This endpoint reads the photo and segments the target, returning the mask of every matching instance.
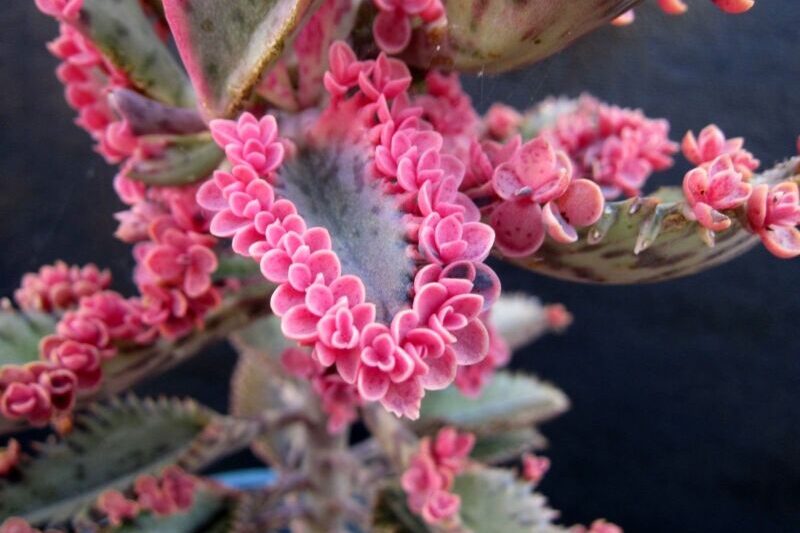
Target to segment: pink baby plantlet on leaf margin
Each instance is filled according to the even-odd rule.
[[[563,528],[537,489],[550,464],[533,449],[542,443],[535,426],[567,409],[567,397],[553,386],[507,369],[515,350],[549,332],[562,333],[574,319],[564,306],[502,293],[500,279],[487,262],[492,253],[527,268],[583,281],[627,283],[686,275],[742,252],[758,239],[778,257],[800,256],[800,203],[796,158],[763,173],[741,138],[728,139],[715,125],[685,136],[680,147],[693,166],[678,189],[643,197],[650,175],[670,168],[679,145],[670,139],[669,122],[592,98],[549,99],[523,112],[497,102],[481,117],[460,85],[458,70],[501,71],[546,57],[575,37],[609,21],[632,22],[632,0],[530,2],[496,14],[497,5],[463,0],[380,0],[360,6],[348,0],[163,1],[35,0],[38,9],[59,22],[59,37],[50,44],[67,102],[105,160],[120,167],[112,185],[123,205],[115,236],[132,247],[134,294],[127,296],[113,290],[109,271],[57,262],[25,276],[13,299],[0,304],[0,433],[51,426],[59,434],[37,447],[11,439],[0,450],[0,533],[139,530],[294,531],[310,532],[391,530],[410,519],[422,531],[517,531],[536,523],[550,531],[621,532],[607,520]],[[177,365],[223,337],[240,353],[231,386],[231,414],[219,414],[188,400],[113,397],[151,376]],[[227,488],[191,473],[247,445],[279,475],[268,491]],[[714,2],[734,14],[752,8],[753,1]],[[370,436],[351,443],[350,429],[362,420]],[[671,15],[686,11],[678,0],[658,2]],[[678,243],[661,235],[664,227],[683,229]],[[174,45],[187,68],[185,74],[170,51]],[[674,267],[674,245],[682,251],[681,268]],[[500,466],[520,458],[518,469]],[[533,38],[538,47],[518,47]]]

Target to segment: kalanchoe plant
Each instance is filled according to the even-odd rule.
[[[548,332],[562,332],[573,318],[562,306],[501,294],[500,280],[485,262],[492,253],[538,272],[584,282],[631,283],[681,277],[733,258],[761,240],[779,258],[800,256],[798,159],[764,170],[739,138],[729,139],[713,125],[673,143],[668,122],[592,98],[549,99],[522,113],[498,103],[480,117],[459,84],[458,70],[500,71],[542,58],[602,23],[630,21],[633,1],[529,1],[517,5],[453,0],[321,0],[226,0],[35,0],[40,10],[58,21],[60,34],[50,45],[67,101],[105,160],[120,167],[113,186],[127,209],[118,214],[117,238],[134,246],[136,295],[126,297],[111,289],[111,275],[93,265],[78,267],[59,262],[24,277],[12,303],[4,299],[0,318],[0,432],[51,426],[57,435],[35,446],[10,438],[0,450],[0,532],[65,531],[329,531],[618,532],[620,528],[601,519],[588,526],[562,526],[536,489],[550,462],[532,452],[544,444],[536,426],[569,408],[566,396],[551,384],[505,370],[513,350]],[[229,339],[241,355],[232,382],[232,413],[223,416],[189,401],[117,396],[135,384],[186,360],[220,337]],[[226,488],[197,474],[213,460],[248,446],[278,474],[274,484],[254,491]],[[641,196],[650,175],[670,167],[679,150],[693,166],[680,186]],[[748,10],[753,0],[713,1],[731,14]],[[349,429],[362,419],[371,436],[351,443]],[[658,1],[669,14],[685,11],[683,1]],[[176,46],[187,74],[170,51]]]

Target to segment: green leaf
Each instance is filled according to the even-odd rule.
[[[279,318],[272,316],[258,321],[235,335],[233,341],[240,355],[231,383],[231,412],[240,417],[254,417],[304,408],[305,395],[298,383],[286,377],[281,367],[280,356],[283,350],[293,344],[281,334]],[[260,436],[251,445],[253,452],[268,464],[281,467],[296,467],[302,456],[308,437],[305,426],[295,424]]]
[[[400,487],[395,485],[387,485],[379,490],[373,507],[369,532],[376,533],[427,533],[431,531],[420,518],[407,508],[406,495]]]
[[[558,513],[547,507],[545,497],[532,493],[532,486],[517,479],[511,471],[502,469],[475,467],[455,478],[453,492],[461,497],[460,515],[464,526],[477,533],[501,532],[506,533],[567,533],[566,529],[553,525],[552,521]]]
[[[531,428],[521,428],[508,431],[499,431],[477,436],[474,447],[470,455],[474,459],[483,463],[492,464],[502,463],[516,459],[523,454],[534,449],[543,449],[546,444],[546,439],[537,431]]]
[[[245,446],[255,431],[253,424],[222,417],[190,401],[168,400],[140,400],[130,397],[125,400],[113,400],[108,406],[94,406],[90,413],[76,417],[75,430],[62,440],[51,439],[37,446],[36,457],[25,459],[19,466],[19,476],[13,480],[0,480],[0,516],[20,516],[34,524],[59,524],[91,505],[100,493],[108,489],[125,490],[141,473],[157,474],[167,465],[176,464],[187,470],[197,470],[219,457]]]
[[[375,303],[377,319],[388,323],[395,314],[408,305],[409,280],[413,279],[414,265],[406,250],[408,245],[399,210],[392,196],[383,194],[379,187],[365,176],[367,157],[359,148],[341,146],[324,149],[306,149],[281,167],[279,181],[275,188],[278,195],[293,202],[309,227],[324,227],[330,231],[333,249],[341,263],[341,269],[344,274],[357,275],[364,283],[368,301]]]
[[[503,0],[445,0],[447,24],[443,37],[441,28],[433,27],[429,35],[420,35],[414,41],[414,45],[407,53],[421,56],[410,58],[420,66],[444,65],[471,72],[502,72],[539,61],[559,51],[583,35],[603,25],[636,4],[639,0],[530,0],[522,2],[510,2]]]
[[[18,311],[10,307],[0,307],[0,367],[9,364],[19,365],[39,360],[39,351],[38,346],[41,338],[53,332],[55,328],[55,317],[42,313]]]
[[[423,400],[419,425],[423,428],[451,425],[481,434],[493,433],[501,430],[525,427],[543,422],[564,412],[570,404],[564,393],[555,387],[530,376],[505,372],[498,372],[484,389],[479,398],[466,398],[454,387],[430,393]]]
[[[230,528],[234,506],[234,501],[229,495],[225,495],[220,491],[199,489],[195,494],[195,499],[191,508],[185,512],[163,517],[148,513],[144,513],[131,522],[115,528],[111,527],[103,529],[103,533],[194,533],[198,532],[209,533],[227,533]]]
[[[77,27],[91,39],[111,62],[126,73],[135,86],[143,92],[162,102],[175,105],[194,106],[194,94],[185,73],[156,33],[152,23],[144,12],[139,0],[84,0],[79,21]]]
[[[214,281],[219,281],[232,278],[240,280],[264,280],[258,262],[253,261],[251,257],[244,257],[240,255],[232,253],[222,253],[218,255],[218,267],[213,276]]]
[[[490,318],[491,322],[512,351],[522,347],[544,335],[550,327],[545,307],[541,303],[539,299],[525,294],[503,294],[492,307]]]
[[[280,55],[312,4],[310,0],[193,0],[163,0],[165,12],[179,51],[199,96],[201,110],[208,117],[232,116],[237,112],[265,71]]]
[[[159,138],[158,142],[165,142],[164,148],[158,151],[158,155],[139,160],[135,159],[127,174],[130,178],[153,186],[167,186],[186,185],[208,178],[224,159],[224,153],[216,144],[207,133],[193,135],[171,136],[164,138]]]
[[[579,232],[579,240],[572,244],[558,244],[548,239],[539,250],[529,257],[508,260],[518,265],[536,272],[571,281],[616,284],[626,284],[656,282],[690,275],[729,261],[751,249],[759,243],[758,237],[747,231],[744,221],[744,208],[724,213],[732,219],[732,227],[714,235],[684,216],[681,202],[674,199],[683,197],[678,188],[662,188],[653,196],[609,203],[601,219],[594,225]],[[800,180],[798,173],[799,158],[794,158],[752,178],[754,183],[776,183],[788,180]]]

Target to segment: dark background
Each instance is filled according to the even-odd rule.
[[[760,249],[729,264],[693,278],[652,286],[623,287],[575,286],[496,264],[507,290],[521,290],[567,304],[577,320],[563,337],[549,337],[519,354],[513,363],[560,385],[572,399],[573,410],[543,429],[551,441],[552,469],[542,487],[554,507],[563,511],[563,523],[588,522],[601,515],[624,526],[627,531],[800,532],[800,355],[798,279],[800,262],[779,261]],[[760,0],[748,15],[724,16],[704,0],[694,0],[686,17],[670,18],[649,5],[639,10],[633,27],[601,29],[558,56],[525,71],[496,78],[474,77],[465,82],[481,111],[497,99],[523,108],[550,94],[578,95],[581,91],[673,121],[673,139],[713,121],[730,135],[745,135],[748,147],[767,165],[793,153],[800,126],[800,3],[796,0]],[[129,248],[114,240],[112,214],[121,207],[110,186],[114,171],[90,151],[87,135],[72,125],[73,114],[65,104],[44,43],[55,35],[55,24],[36,13],[32,1],[4,2],[0,20],[0,293],[9,296],[22,274],[61,257],[71,263],[96,262],[114,269],[118,287],[125,288],[131,265]],[[141,391],[193,395],[217,409],[225,409],[232,353],[222,344],[184,368],[149,383]],[[687,168],[682,162],[658,181],[678,181]],[[225,467],[247,464],[246,456],[226,462]]]

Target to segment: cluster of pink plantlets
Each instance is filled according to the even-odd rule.
[[[172,339],[186,335],[194,328],[202,326],[205,314],[219,304],[221,296],[218,288],[213,286],[210,277],[218,264],[213,249],[216,240],[207,233],[207,222],[194,201],[195,188],[147,188],[120,175],[116,182],[119,195],[132,209],[120,215],[121,225],[118,234],[128,242],[137,242],[133,252],[137,262],[135,278],[141,296],[128,298],[107,289],[111,281],[109,272],[102,272],[92,265],[81,268],[67,266],[61,262],[41,269],[38,275],[28,274],[15,295],[20,308],[41,311],[64,311],[53,335],[43,338],[40,344],[41,361],[20,366],[5,365],[0,372],[0,413],[13,420],[23,418],[34,424],[43,425],[60,414],[72,410],[77,392],[95,390],[102,379],[102,362],[116,356],[119,345],[149,345],[161,336]]]
[[[407,495],[409,508],[421,516],[429,523],[455,525],[461,503],[460,498],[451,492],[454,478],[468,466],[468,457],[474,445],[475,439],[473,434],[457,432],[453,427],[445,427],[438,432],[434,438],[426,437],[420,441],[418,450],[410,459],[409,467],[403,475],[401,483]]]
[[[281,181],[279,170],[285,154],[291,157],[297,150],[289,140],[278,140],[276,120],[268,115],[259,121],[247,113],[237,121],[213,121],[210,129],[233,165],[231,172],[219,171],[198,192],[198,203],[215,214],[210,231],[220,237],[233,237],[233,250],[259,261],[265,278],[280,285],[271,298],[272,311],[281,318],[284,335],[314,349],[314,358],[325,367],[334,367],[345,382],[356,384],[362,399],[382,402],[390,411],[415,418],[425,389],[442,389],[454,381],[458,366],[478,363],[488,352],[489,336],[480,316],[492,303],[473,291],[477,274],[496,279],[481,263],[488,255],[493,242],[493,230],[479,221],[478,209],[458,190],[465,168],[455,157],[442,153],[443,138],[420,118],[422,109],[411,104],[407,92],[411,79],[405,64],[381,54],[376,61],[359,61],[345,43],[335,43],[330,50],[330,69],[323,79],[332,99],[303,143],[336,143],[338,138],[364,147],[370,177],[403,208],[411,258],[428,265],[416,271],[412,309],[400,311],[386,323],[376,322],[375,303],[367,302],[364,284],[357,276],[343,274],[328,231],[321,227],[307,228],[303,218],[289,198],[277,198],[273,186]]]
[[[108,288],[111,283],[111,273],[107,270],[101,270],[92,264],[82,267],[70,266],[62,261],[58,261],[54,264],[41,267],[37,273],[28,273],[23,276],[20,288],[15,291],[14,297],[21,310],[40,312],[46,313],[66,310],[77,305],[80,299],[85,296],[90,296]]]
[[[641,111],[622,108],[605,104],[590,96],[582,96],[572,110],[559,115],[552,126],[544,128],[539,134],[556,148],[564,151],[572,162],[576,177],[593,180],[600,185],[606,198],[613,199],[621,195],[632,196],[639,195],[647,180],[654,172],[668,169],[674,163],[671,157],[679,147],[669,139],[669,123],[664,119],[649,119]]]
[[[752,185],[749,180],[760,163],[752,154],[743,148],[744,141],[740,138],[726,139],[723,132],[713,124],[701,131],[696,139],[692,132],[687,133],[682,144],[684,156],[697,167],[689,171],[684,178],[683,189],[689,217],[696,219],[702,226],[713,232],[723,231],[731,226],[732,220],[722,211],[729,211],[746,206],[746,218],[750,231],[756,233],[770,252],[781,258],[790,258],[800,255],[800,231],[796,227],[800,222],[800,204],[797,184],[792,182],[782,183],[771,186],[767,184]]]
[[[113,489],[106,490],[98,496],[95,506],[98,512],[106,516],[110,523],[116,526],[120,525],[127,520],[131,520],[143,512],[149,512],[162,517],[185,512],[192,507],[199,480],[176,466],[171,466],[164,469],[158,477],[150,475],[142,475],[137,477],[133,485],[134,499],[129,498],[119,490]]]
[[[125,74],[108,62],[93,43],[67,22],[60,24],[60,36],[49,45],[50,52],[63,62],[57,69],[57,75],[65,87],[66,102],[78,112],[76,123],[90,134],[96,143],[96,150],[110,163],[118,163],[134,153],[138,145],[136,138],[125,121],[120,120],[113,111],[107,95],[110,90],[129,86]],[[80,9],[83,0],[74,0],[62,6],[58,9],[55,2],[44,0],[39,2],[40,7],[44,12],[62,20],[71,20]]]

